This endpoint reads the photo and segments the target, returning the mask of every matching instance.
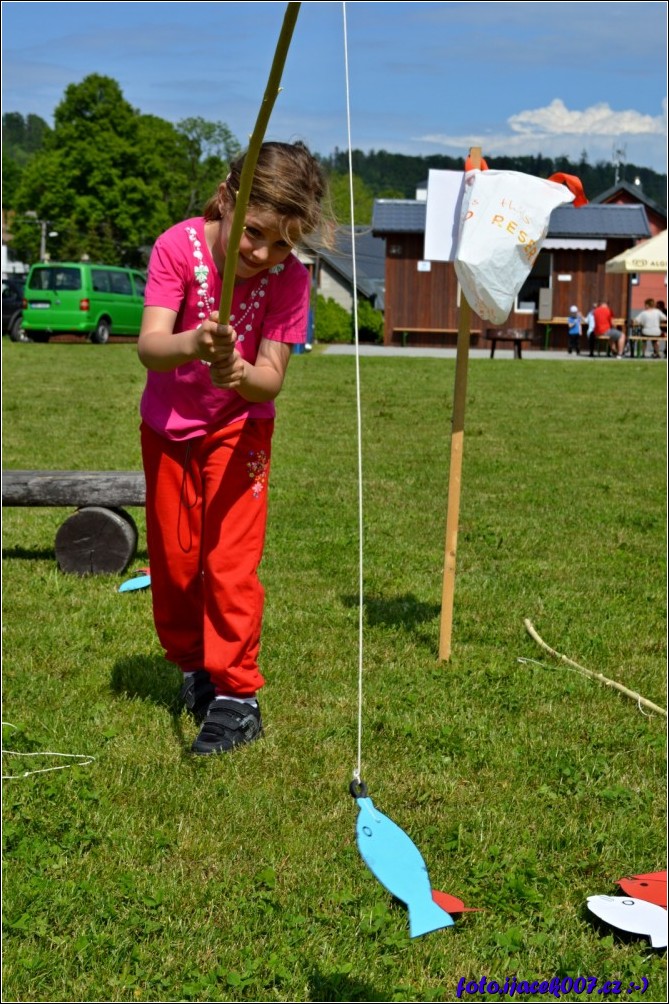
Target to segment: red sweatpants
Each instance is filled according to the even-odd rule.
[[[257,574],[264,544],[267,513],[267,495],[273,421],[248,419],[188,441],[167,440],[142,423],[141,437],[146,486],[146,523],[155,627],[166,657],[185,671],[207,669],[218,693],[249,696],[265,683],[258,666],[264,591]]]

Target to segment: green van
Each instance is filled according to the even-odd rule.
[[[46,341],[52,333],[86,333],[95,344],[105,344],[111,335],[138,335],[140,329],[146,280],[143,274],[132,269],[81,262],[48,262],[31,266],[24,291],[23,312],[23,329],[28,339],[35,341]]]

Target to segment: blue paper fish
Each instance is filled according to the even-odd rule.
[[[406,904],[409,914],[410,936],[415,937],[455,924],[452,917],[434,901],[426,865],[418,849],[406,833],[391,820],[376,809],[371,799],[366,796],[366,787],[360,783],[361,795],[355,795],[355,783],[350,786],[359,808],[356,826],[356,834],[359,851],[365,863],[379,881],[392,895]]]
[[[144,589],[150,587],[151,583],[151,578],[150,574],[142,574],[125,581],[118,587],[118,592],[124,592]]]

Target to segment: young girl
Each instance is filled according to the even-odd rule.
[[[229,324],[218,324],[218,310],[227,245],[244,157],[238,159],[200,217],[177,224],[157,239],[150,259],[138,353],[149,374],[141,402],[141,441],[146,484],[146,516],[155,627],[167,659],[177,664],[184,674],[181,699],[202,727],[191,748],[197,754],[219,753],[256,739],[263,733],[256,693],[264,682],[258,664],[264,593],[257,571],[263,551],[275,399],[281,390],[293,344],[305,342],[309,307],[310,275],[292,252],[303,236],[319,228],[325,184],[319,165],[303,144],[264,143],[258,159],[240,247]]]

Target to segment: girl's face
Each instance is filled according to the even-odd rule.
[[[280,232],[278,218],[270,212],[250,209],[246,215],[244,228],[240,242],[236,274],[237,279],[244,280],[253,278],[263,271],[285,261],[292,251],[293,245]],[[222,227],[222,248],[224,255],[227,250],[231,219]]]

